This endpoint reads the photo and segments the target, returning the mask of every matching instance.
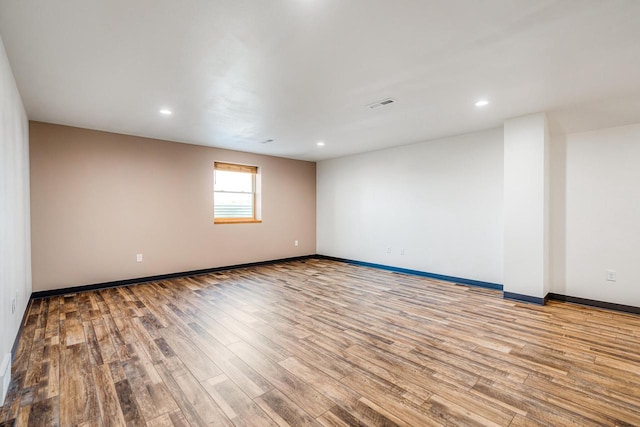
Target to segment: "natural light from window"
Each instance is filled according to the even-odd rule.
[[[216,222],[247,222],[257,220],[256,215],[256,178],[257,168],[252,166],[235,165],[215,162],[214,171],[214,218]]]

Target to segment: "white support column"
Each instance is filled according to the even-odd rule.
[[[549,290],[549,142],[549,135],[546,116],[544,112],[507,120],[504,124],[504,297],[542,304]]]

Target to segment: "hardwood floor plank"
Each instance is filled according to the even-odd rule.
[[[105,316],[103,319],[105,324],[105,328],[115,348],[118,361],[123,361],[128,360],[131,356],[131,350],[128,346],[124,338],[120,332],[114,320],[116,317]]]
[[[51,338],[47,338],[43,359],[44,364],[43,369],[44,378],[43,379],[43,398],[48,399],[58,396],[60,392],[59,378],[60,352],[59,337],[53,336]]]
[[[552,426],[636,426],[640,419],[640,316],[551,301],[544,307],[503,300],[500,292],[320,259],[310,259],[173,279],[30,301],[12,370],[12,379],[5,404],[0,410],[0,425],[118,426],[123,425],[182,426],[192,425],[279,426],[317,425],[330,426]]]
[[[337,417],[352,424],[354,420],[360,420],[367,425],[378,426],[384,426],[395,425],[395,423],[381,413],[376,411],[370,406],[363,404],[361,400],[362,396],[351,389],[348,384],[345,384],[329,376],[323,372],[303,363],[295,358],[289,358],[279,363],[292,373],[310,383],[321,385],[324,394],[332,401],[337,404],[329,410],[333,415],[327,417],[332,418]],[[323,415],[327,415],[326,411]]]
[[[92,321],[94,331],[101,357],[103,363],[108,364],[118,360],[118,357],[116,349],[102,317],[100,317]]]
[[[59,413],[59,400],[57,396],[51,398],[39,401],[35,403],[31,406],[28,418],[28,426],[54,426],[60,424]],[[21,421],[15,423],[18,425],[22,424],[25,422]]]
[[[209,425],[232,426],[231,422],[208,394],[204,388],[181,361],[176,358],[167,359],[157,364],[158,371],[181,410],[189,424],[200,426]]]
[[[162,336],[168,344],[172,351],[188,368],[191,372],[199,381],[203,381],[221,374],[222,372],[205,353],[201,350],[187,337],[179,331],[175,326],[164,328],[161,332]]]
[[[16,371],[12,373],[12,380],[11,382],[5,398],[5,402],[1,409],[0,414],[1,415],[0,422],[4,422],[12,425],[18,415],[21,400],[21,396],[24,391],[24,383],[25,371]]]
[[[77,312],[78,311],[69,311],[64,313],[65,317],[61,324],[61,342],[67,347],[86,342],[85,340],[84,328]],[[67,306],[73,304],[70,302],[66,302]]]
[[[17,417],[14,421],[16,426],[28,426],[29,424],[29,418],[31,414],[31,405],[26,405],[19,408]],[[41,415],[48,418],[47,414],[42,413]],[[33,424],[31,425],[35,425],[37,424]]]
[[[75,425],[84,422],[99,422],[100,412],[97,397],[97,392],[91,372],[91,365],[89,359],[89,350],[85,343],[81,342],[67,347],[61,352],[60,381],[60,424],[65,425]]]
[[[118,394],[108,366],[104,365],[101,365],[92,367],[93,377],[96,387],[102,423],[106,426],[124,426],[126,424],[120,404]]]
[[[59,319],[60,297],[53,297],[45,301],[47,304],[47,314],[45,322],[45,338],[59,337],[60,328]]]
[[[25,387],[31,387],[36,386],[39,384],[42,374],[42,361],[45,344],[44,335],[44,329],[40,328],[36,328],[35,333],[27,367],[25,382]]]
[[[250,366],[299,406],[313,417],[317,417],[332,407],[333,403],[323,395],[299,378],[289,372],[273,361],[258,354],[256,349],[247,344],[241,342],[230,345],[229,348],[242,360]]]
[[[433,395],[428,402],[422,405],[428,407],[430,412],[437,414],[440,418],[445,419],[449,422],[455,425],[497,427],[510,425],[514,417],[508,417],[505,419],[497,419],[495,422],[483,416],[481,412],[470,410],[460,405],[453,400],[447,399],[437,395]]]
[[[423,408],[416,405],[402,396],[405,390],[374,375],[363,371],[359,373],[353,374],[344,379],[343,382],[349,384],[350,387],[363,396],[366,396],[364,402],[372,402],[378,407],[384,409],[380,412],[384,415],[389,414],[394,418],[401,420],[403,425],[407,425],[436,426],[441,425],[435,417]]]
[[[627,424],[632,425],[640,421],[640,412],[636,409],[630,410],[625,405],[621,405],[610,399],[606,399],[596,393],[592,390],[574,390],[570,393],[566,393],[566,389],[551,380],[539,376],[531,375],[524,384],[544,393],[544,398],[553,400],[556,404],[570,410],[573,408],[582,408],[581,413],[589,413],[589,417],[604,424],[611,424],[622,425]],[[562,402],[558,399],[554,399],[554,396],[562,396]]]
[[[306,426],[315,427],[320,425],[317,421],[285,395],[275,388],[256,399],[257,404],[280,426]]]
[[[550,401],[542,400],[530,395],[532,389],[514,384],[510,387],[503,384],[491,383],[479,383],[474,386],[474,389],[483,395],[492,397],[497,400],[504,402],[511,406],[526,411],[527,417],[549,425],[570,425],[575,424],[583,426],[596,426],[601,424],[584,416],[580,412],[581,408],[577,406],[572,410],[567,411]]]
[[[140,426],[145,424],[144,419],[139,408],[128,380],[123,380],[116,383],[115,386],[116,393],[119,400],[121,410],[127,425],[136,426]]]
[[[367,425],[362,422],[356,419],[348,420],[344,420],[339,417],[332,412],[328,411],[316,419],[319,424],[325,427],[344,427],[355,426],[362,427]],[[348,417],[352,418],[350,414]]]
[[[298,339],[281,334],[279,331],[275,330],[268,325],[264,325],[257,328],[256,330],[281,346],[286,349],[290,347],[292,355],[294,353],[305,360],[314,365],[320,367],[327,373],[337,379],[343,378],[353,371],[353,366],[335,358],[327,352],[320,349],[305,341],[306,334]]]
[[[91,319],[83,322],[84,335],[85,335],[89,350],[90,359],[91,365],[102,365],[103,361],[101,351],[99,344]]]
[[[225,375],[221,375],[217,381],[215,378],[205,381],[204,387],[211,396],[236,426],[251,426],[264,427],[276,426],[276,424],[250,397],[243,393],[241,389],[230,380]]]
[[[173,427],[173,423],[169,414],[164,414],[152,419],[147,422],[147,426],[154,427]]]

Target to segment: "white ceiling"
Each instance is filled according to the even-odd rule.
[[[75,126],[307,160],[319,160],[499,126],[506,118],[542,111],[550,112],[556,127],[569,132],[640,121],[640,0],[141,0],[0,0],[0,32],[30,119]],[[391,96],[397,103],[372,110],[365,105]],[[482,97],[492,101],[482,110],[472,104]],[[157,113],[163,107],[175,112],[169,117]],[[324,147],[315,146],[322,139]]]

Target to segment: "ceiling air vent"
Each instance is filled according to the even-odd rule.
[[[391,104],[396,102],[394,99],[388,98],[367,105],[368,108],[373,109],[380,107],[387,106]]]

